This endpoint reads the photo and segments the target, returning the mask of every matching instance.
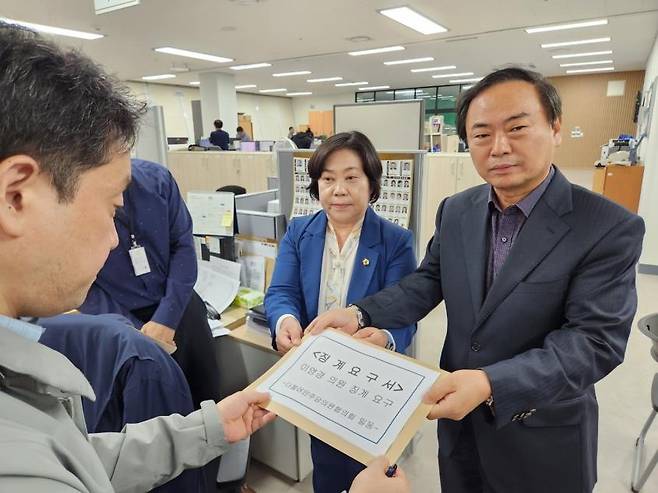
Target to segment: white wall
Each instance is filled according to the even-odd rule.
[[[333,110],[333,104],[339,104],[354,103],[354,91],[350,92],[327,96],[305,96],[293,97],[292,105],[294,114],[294,125],[296,129],[298,125],[304,124],[308,124],[309,120],[308,115],[309,111],[322,111]]]
[[[251,116],[254,132],[254,138],[260,140],[276,140],[287,136],[288,127],[308,123],[308,112],[332,110],[334,104],[354,103],[354,91],[328,96],[277,97],[237,92],[237,111]],[[191,101],[201,99],[199,88],[162,84],[153,84],[138,82],[125,82],[133,94],[151,105],[163,106],[166,131],[168,137],[189,137],[193,142],[193,127]],[[232,137],[235,129],[226,127],[226,129]]]
[[[658,102],[654,108],[649,139],[643,142],[640,151],[640,155],[645,164],[643,183],[639,212],[645,221],[646,231],[640,263],[646,266],[652,271],[658,269]],[[644,92],[648,89],[651,82],[658,77],[658,37],[657,37],[647,63],[645,77]]]
[[[126,82],[126,84],[135,96],[151,105],[163,106],[166,134],[169,137],[188,137],[192,142],[194,138],[192,116],[191,101],[200,98],[198,88],[159,84],[152,84],[137,82]]]
[[[251,116],[254,135],[252,137],[257,140],[278,140],[287,137],[288,127],[293,125],[293,111],[291,98],[267,96],[244,93],[237,93],[238,112],[247,114]],[[232,136],[235,129],[227,129]]]

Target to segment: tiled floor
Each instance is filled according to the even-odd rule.
[[[648,339],[640,333],[634,324],[629,342],[624,363],[596,386],[600,405],[599,463],[599,480],[594,493],[621,493],[629,491],[633,451],[635,440],[650,411],[650,389],[653,376],[658,370],[658,363],[652,359],[649,352],[650,344]],[[436,456],[437,446],[434,422],[427,422],[421,430],[420,437],[413,455],[401,464],[410,479],[415,492],[440,492]],[[300,483],[295,483],[278,475],[267,467],[254,463],[249,471],[248,484],[259,493],[309,493],[313,490],[310,476]],[[445,311],[441,305],[424,320],[417,336],[418,358],[436,363],[444,337],[446,324]],[[638,286],[639,304],[637,313],[639,317],[658,310],[658,276],[638,275]],[[591,188],[593,169],[577,169],[564,172],[572,182]],[[658,448],[658,422],[648,435],[647,444],[649,455]],[[658,492],[658,469],[657,467],[642,491],[647,493]]]

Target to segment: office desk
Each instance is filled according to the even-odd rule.
[[[271,338],[248,329],[245,324],[245,309],[232,309],[230,314],[227,310],[222,315],[222,320],[225,326],[231,330],[231,334],[214,339],[214,347],[220,370],[221,395],[228,395],[243,389],[258,378],[280,359],[280,355],[271,348]],[[251,440],[252,457],[293,480],[302,481],[311,471],[310,438],[308,434],[280,418],[271,424],[254,434]]]

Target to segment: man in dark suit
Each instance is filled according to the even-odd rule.
[[[421,319],[442,301],[446,301],[448,328],[440,367],[453,373],[442,376],[424,399],[434,405],[428,417],[438,418],[439,464],[443,492],[566,493],[592,492],[596,479],[598,408],[593,385],[622,362],[636,305],[635,270],[645,229],[642,219],[604,198],[570,183],[552,163],[555,146],[560,145],[561,103],[557,91],[539,74],[513,67],[491,73],[462,96],[457,109],[459,134],[469,145],[475,168],[487,183],[443,200],[436,215],[436,230],[419,268],[396,284],[345,309],[324,313],[308,326],[314,332],[332,325],[352,334],[362,326],[399,327]]]
[[[218,119],[214,121],[215,131],[211,132],[209,139],[210,143],[221,148],[223,150],[228,151],[229,149],[230,138],[228,133],[222,129],[224,123]]]

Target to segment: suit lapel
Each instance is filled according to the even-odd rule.
[[[323,261],[323,256],[327,222],[326,213],[320,212],[313,220],[304,233],[300,243],[300,254],[301,262],[300,269],[301,273],[302,289],[306,305],[307,314],[311,320],[317,315],[319,291],[321,280],[321,273]]]
[[[552,182],[538,202],[523,226],[501,270],[489,290],[476,320],[475,330],[481,325],[510,293],[547,255],[570,229],[560,216],[564,213],[571,210],[571,185],[557,169]]]
[[[356,254],[355,261],[346,299],[348,304],[364,297],[368,294],[367,291],[377,267],[379,252],[373,247],[380,243],[381,239],[380,224],[379,220],[375,212],[369,208],[366,212],[362,229]]]
[[[488,211],[488,188],[483,186],[483,190],[473,201],[473,205],[463,213],[461,219],[462,245],[469,284],[470,288],[474,314],[477,315],[481,308],[484,296],[485,278],[487,255],[487,240],[486,236],[488,229],[487,221],[489,216]]]

